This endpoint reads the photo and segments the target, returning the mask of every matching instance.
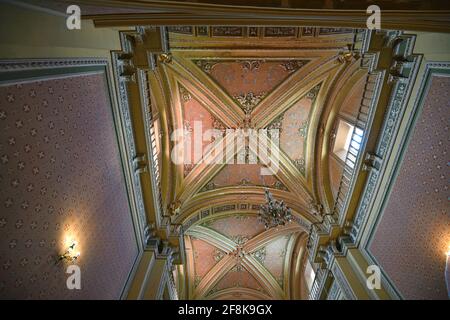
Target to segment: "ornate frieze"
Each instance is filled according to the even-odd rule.
[[[214,207],[214,213],[216,213],[228,211],[234,210],[236,209],[236,205],[234,204],[230,204],[226,205]]]
[[[198,26],[197,28],[196,26],[197,34],[197,35],[202,36],[208,36],[208,29],[210,29],[206,26]]]
[[[248,30],[248,36],[251,37],[257,37],[258,35],[258,27],[249,27]]]
[[[348,28],[319,28],[318,34],[321,35],[329,35],[340,34],[353,33],[354,29]]]
[[[170,26],[169,28],[168,26],[168,31],[174,33],[186,34],[191,35],[193,34],[194,30],[192,26]]]
[[[295,27],[265,27],[264,30],[264,35],[267,37],[295,37],[297,28]]]
[[[312,27],[302,27],[301,30],[301,36],[304,37],[312,37],[316,34],[315,33],[316,28]]]
[[[239,37],[244,35],[244,28],[242,27],[228,26],[213,26],[212,29],[212,36],[236,36],[240,36]]]

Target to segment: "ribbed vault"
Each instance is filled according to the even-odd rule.
[[[185,28],[169,28],[170,62],[158,64],[156,72],[149,73],[149,81],[163,124],[161,163],[171,164],[162,171],[164,196],[174,212],[173,222],[182,225],[185,232],[186,282],[187,298],[204,299],[253,298],[276,299],[299,298],[301,289],[290,287],[291,275],[295,273],[297,281],[303,264],[298,258],[300,252],[304,253],[304,239],[311,223],[318,221],[317,203],[331,207],[330,187],[327,157],[329,141],[324,135],[329,130],[337,107],[332,96],[342,99],[351,88],[349,81],[359,80],[364,73],[358,73],[360,62],[348,52],[356,36],[351,29],[334,29],[328,34],[294,32],[280,33],[269,36],[233,35],[233,28],[229,27],[223,34],[184,33]],[[285,201],[294,213],[295,221],[284,227],[266,231],[256,219],[255,213],[263,202],[265,188],[269,188],[276,198]],[[249,143],[239,145],[235,130],[279,130],[277,135],[270,133],[256,146]],[[194,138],[197,133],[204,137],[198,144]],[[213,129],[221,135],[208,135]],[[173,162],[174,155],[179,163]]]

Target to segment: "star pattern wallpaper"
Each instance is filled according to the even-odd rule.
[[[423,109],[417,121],[406,151],[405,155],[386,207],[372,240],[369,249],[380,265],[394,283],[397,288],[406,299],[447,299],[447,294],[444,277],[446,245],[450,242],[450,217],[448,201],[448,182],[450,178],[448,167],[449,123],[448,113],[450,108],[450,77],[433,76],[430,87],[425,99]]]
[[[65,299],[72,298],[95,299],[119,299],[138,252],[131,216],[108,93],[105,72],[87,74],[68,74],[61,77],[26,81],[0,86],[0,296],[18,299]],[[67,250],[67,239],[78,241],[77,248],[81,254],[77,262],[81,272],[81,290],[69,290],[66,286],[66,268],[68,263],[56,263],[57,256]],[[117,251],[121,257],[117,260]]]

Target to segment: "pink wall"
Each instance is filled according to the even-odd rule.
[[[70,298],[109,299],[119,298],[138,253],[125,186],[105,77],[103,73],[83,75],[69,75],[65,77],[5,86],[0,87],[0,298],[29,299],[66,299]],[[55,265],[55,256],[64,250],[64,239],[68,235],[78,241],[81,254],[78,264],[81,269],[81,290],[67,290],[66,285],[66,265]]]
[[[369,250],[403,296],[408,299],[447,299],[444,275],[446,257],[445,252],[450,242],[450,224],[448,183],[450,178],[448,165],[449,157],[449,121],[450,97],[450,78],[434,76],[421,113],[416,124],[397,177],[393,186],[388,202],[370,245]]]

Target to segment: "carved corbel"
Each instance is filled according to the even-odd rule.
[[[147,249],[155,251],[157,253],[159,252],[160,242],[161,244],[161,240],[160,238],[156,236],[156,231],[155,224],[153,223],[149,223],[151,224],[148,224],[144,231],[144,236],[146,247]]]
[[[134,82],[136,78],[135,76],[136,72],[136,68],[129,62],[131,61],[124,60],[124,61],[119,67],[120,73],[120,77],[121,77],[126,81],[132,81]]]
[[[388,33],[387,37],[386,35],[385,45],[386,47],[390,47],[395,50],[397,49],[397,47],[405,40],[400,36],[398,35],[401,33],[397,32],[394,32],[396,33]]]
[[[147,163],[145,154],[137,154],[133,159],[133,165],[134,171],[136,174],[140,174],[146,172],[147,172]]]
[[[362,168],[362,170],[367,171],[372,170],[379,171],[379,170],[381,167],[382,159],[375,154],[369,153],[369,151],[366,155]]]
[[[344,225],[343,232],[344,235],[348,236],[350,235],[352,230],[353,224],[351,221],[346,221]]]

